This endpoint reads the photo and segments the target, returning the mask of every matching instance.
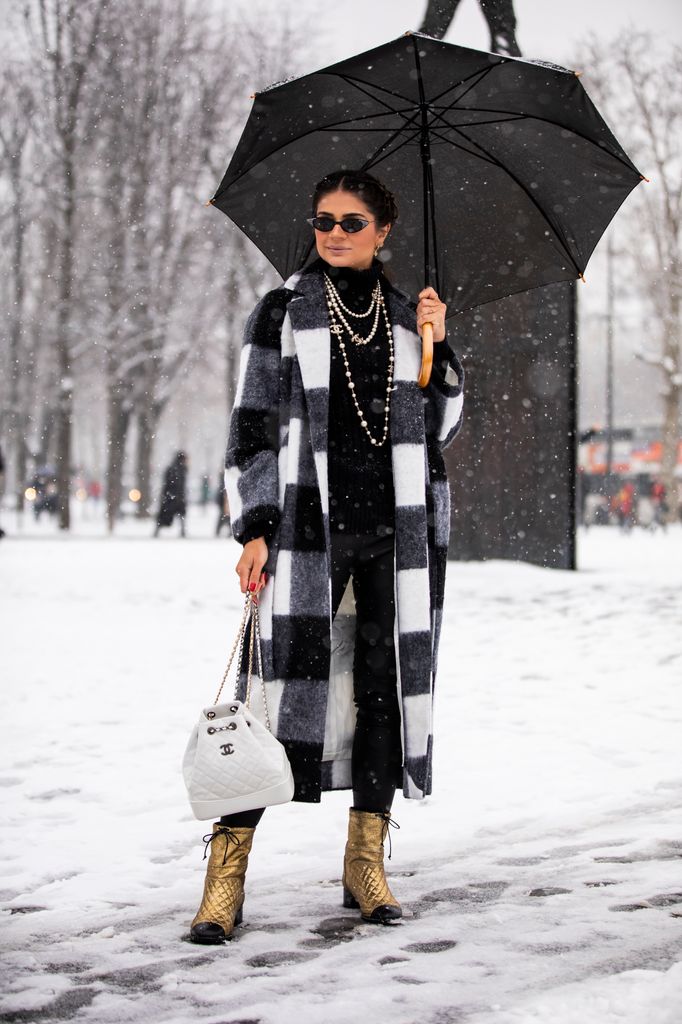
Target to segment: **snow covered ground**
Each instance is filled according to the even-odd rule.
[[[3,985],[0,1007],[2,1021],[147,1022],[221,1024],[334,1024],[358,1019],[409,1024],[676,1024],[682,1019],[682,530],[622,536],[615,528],[593,528],[579,537],[579,572],[573,573],[499,561],[450,564],[437,699],[434,796],[422,803],[396,798],[390,880],[406,914],[400,926],[377,929],[341,907],[340,876],[349,794],[325,794],[321,806],[294,804],[269,810],[257,830],[247,880],[245,924],[224,947],[197,947],[185,940],[203,885],[202,837],[211,827],[192,818],[179,769],[186,738],[201,705],[213,699],[242,606],[234,571],[238,545],[212,539],[213,509],[193,512],[186,542],[167,535],[153,542],[145,525],[129,523],[108,540],[98,519],[81,520],[73,537],[59,538],[52,522],[28,523],[20,535],[8,514],[2,523],[11,535],[0,543],[3,828],[0,842]]]

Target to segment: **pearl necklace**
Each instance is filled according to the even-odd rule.
[[[378,300],[381,293],[380,283],[378,279],[373,290],[370,305],[365,313],[356,312],[345,306],[340,297],[339,293],[328,274],[325,272],[324,277],[329,290],[334,295],[337,305],[347,314],[355,318],[363,318],[369,315],[373,311],[375,304]]]
[[[387,440],[389,429],[390,400],[392,389],[394,361],[394,347],[391,327],[382,292],[378,281],[378,288],[377,303],[377,318],[372,332],[368,338],[360,340],[364,345],[375,335],[379,310],[383,313],[389,344],[389,354],[383,432],[380,440],[374,437],[368,427],[368,422],[365,415],[362,411],[355,395],[356,386],[353,382],[346,348],[343,338],[343,330],[344,326],[354,341],[354,333],[337,309],[331,297],[331,290],[327,290],[328,307],[330,316],[330,332],[335,335],[338,339],[345,367],[345,374],[352,399],[362,427],[367,435],[372,445],[381,447]],[[335,322],[337,315],[342,323]]]
[[[349,334],[352,342],[357,345],[366,345],[375,337],[378,328],[380,312],[381,288],[378,279],[372,295],[372,299],[368,310],[362,313],[357,313],[349,309],[342,303],[339,293],[326,273],[325,279],[328,301],[338,319]],[[358,319],[368,317],[375,310],[374,322],[369,335],[365,338],[353,330],[344,316],[344,312]],[[336,325],[340,331],[340,326]]]

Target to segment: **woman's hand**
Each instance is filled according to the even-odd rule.
[[[446,335],[445,324],[445,318],[447,307],[445,303],[441,302],[435,290],[429,286],[421,291],[418,297],[419,301],[417,305],[417,329],[421,338],[423,323],[430,322],[433,326],[433,342],[440,342],[444,340]]]
[[[264,538],[260,537],[247,542],[244,546],[242,554],[236,566],[236,571],[239,577],[241,592],[245,593],[249,591],[257,593],[266,585],[267,579],[266,574],[262,571],[268,557],[268,548]]]

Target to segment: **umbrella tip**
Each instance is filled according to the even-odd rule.
[[[406,36],[410,36],[413,34],[411,30],[407,30],[409,31],[404,32],[405,37]]]
[[[640,179],[646,181],[644,182],[650,183],[651,179],[641,174],[640,175]]]
[[[250,99],[254,99],[256,97],[257,93],[255,91],[253,94],[252,92],[249,96]]]
[[[576,77],[580,77],[583,73],[583,71],[575,71],[573,72]]]
[[[579,276],[582,282],[585,284],[587,283],[583,273],[579,273]]]
[[[207,200],[204,205],[207,207],[208,206],[213,204],[213,199],[211,198]]]

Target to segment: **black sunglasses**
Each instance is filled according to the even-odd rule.
[[[366,227],[371,222],[363,218],[354,216],[345,217],[339,221],[334,220],[331,216],[317,216],[305,219],[314,229],[324,232],[331,232],[336,225],[339,223],[345,233],[355,233],[360,231]]]

